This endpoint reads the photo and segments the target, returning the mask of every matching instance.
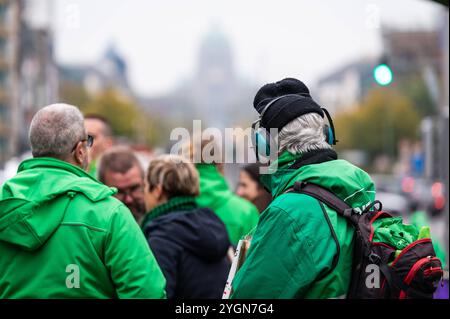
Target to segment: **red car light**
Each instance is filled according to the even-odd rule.
[[[434,198],[436,198],[442,196],[443,192],[443,187],[442,183],[438,182],[437,182],[433,184],[431,188],[431,193]]]
[[[439,197],[435,197],[434,202],[435,209],[440,210],[442,210],[444,208],[445,204],[445,197],[443,196],[437,196]]]

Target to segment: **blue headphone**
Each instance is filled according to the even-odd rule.
[[[335,144],[339,141],[335,138],[335,131],[333,122],[331,117],[329,113],[325,108],[321,108],[324,112],[327,118],[329,125],[327,124],[324,125],[324,134],[326,138],[327,143],[331,145],[337,145]]]
[[[258,161],[260,153],[266,157],[270,155],[270,134],[264,129],[260,127],[260,122],[264,115],[270,107],[272,105],[277,101],[285,97],[292,96],[301,96],[301,94],[287,94],[275,98],[268,103],[263,109],[260,114],[259,119],[252,123],[252,141],[255,149],[255,153]],[[323,130],[325,137],[326,142],[331,145],[335,145],[338,141],[335,137],[335,131],[333,122],[331,117],[329,113],[325,108],[321,108],[325,114],[330,125],[325,124]]]

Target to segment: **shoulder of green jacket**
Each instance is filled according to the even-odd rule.
[[[58,194],[70,192],[81,193],[94,202],[102,200],[116,193],[116,189],[103,184],[82,169],[64,161],[53,158],[45,157],[41,158],[34,158],[25,160],[20,164],[17,175],[7,182],[11,182],[11,188],[15,183],[19,184],[24,183],[29,183],[35,187],[45,184],[45,188],[42,188],[42,193],[47,195],[52,194]]]

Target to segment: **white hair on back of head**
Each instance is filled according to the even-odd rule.
[[[46,156],[60,158],[67,156],[71,151],[76,143],[85,138],[86,134],[83,115],[77,107],[67,104],[59,103],[46,106],[39,110],[34,116],[31,122],[29,132],[29,137],[32,153],[34,157],[41,157]]]
[[[278,135],[279,147],[279,151],[280,153],[286,150],[292,154],[299,154],[314,150],[325,149],[331,149],[331,145],[326,142],[326,138],[323,131],[324,125],[324,119],[319,114],[313,113],[308,113],[293,120],[283,127]]]

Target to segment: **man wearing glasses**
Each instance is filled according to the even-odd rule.
[[[144,183],[144,172],[139,161],[131,149],[121,146],[117,146],[108,150],[101,156],[99,165],[98,166],[98,179],[106,185],[117,188],[118,192],[114,196],[124,203],[129,209],[139,224],[145,214],[144,191],[143,187]]]
[[[33,158],[25,160],[20,164],[17,175],[1,186],[0,191],[0,298],[164,298],[166,281],[144,236],[127,207],[113,196],[117,191],[102,184],[85,171],[89,164],[88,149],[95,142],[86,132],[81,112],[74,106],[63,104],[54,104],[43,108],[35,114],[30,126],[29,135]]]

